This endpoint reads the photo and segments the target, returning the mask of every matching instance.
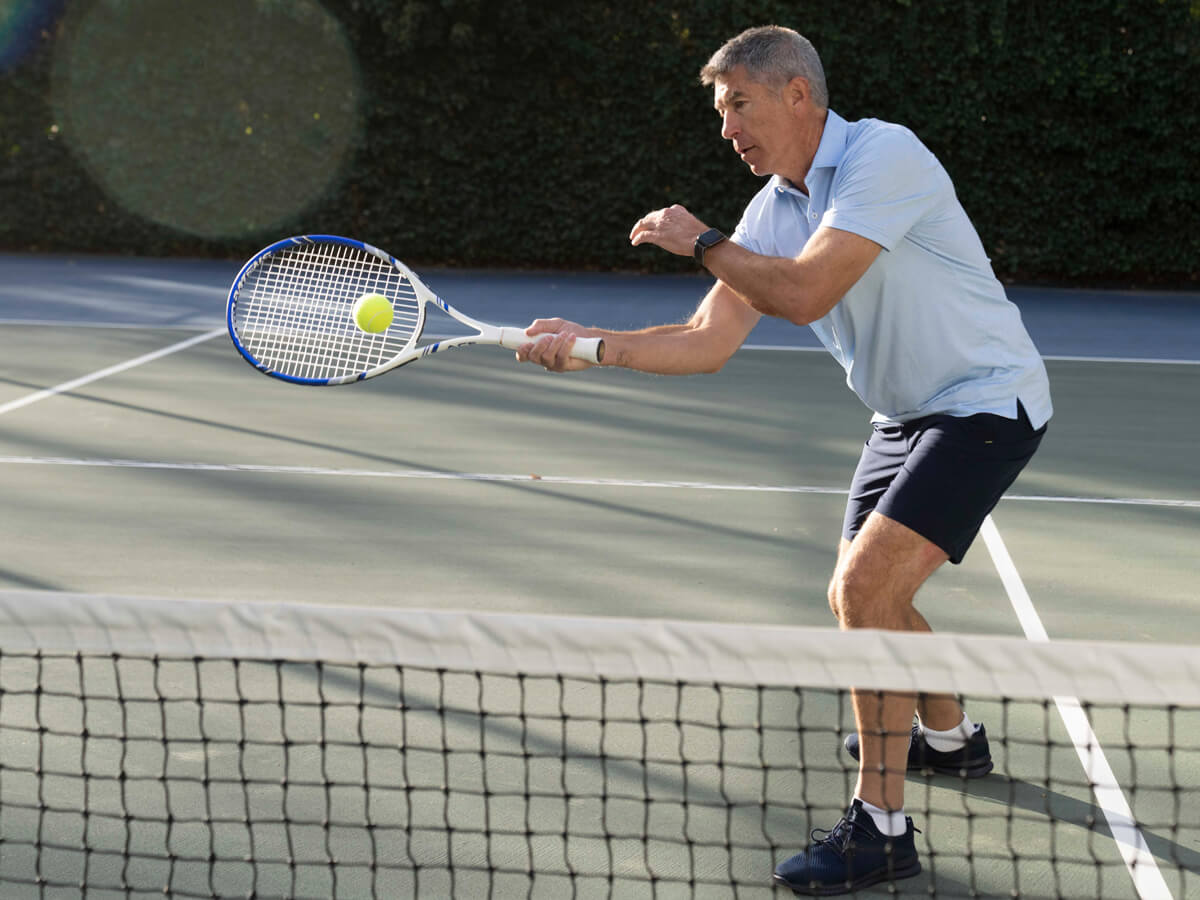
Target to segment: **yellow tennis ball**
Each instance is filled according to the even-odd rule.
[[[379,333],[385,331],[393,321],[393,309],[389,300],[383,295],[376,293],[366,293],[355,302],[353,309],[353,317],[356,324],[361,330],[370,333]]]

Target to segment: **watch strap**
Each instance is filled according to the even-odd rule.
[[[704,265],[704,255],[707,250],[723,241],[727,239],[726,235],[716,228],[710,228],[698,236],[695,241],[693,254],[697,263],[702,266]]]

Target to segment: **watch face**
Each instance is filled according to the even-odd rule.
[[[703,233],[696,239],[694,252],[694,256],[697,262],[703,265],[705,251],[720,242],[726,239],[725,235],[717,229],[713,228]]]

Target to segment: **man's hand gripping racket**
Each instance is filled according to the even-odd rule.
[[[291,237],[266,247],[245,264],[232,285],[227,304],[227,325],[233,342],[244,358],[263,373],[297,384],[326,385],[350,383],[375,376],[446,349],[476,344],[494,344],[513,350],[541,340],[570,341],[568,336],[527,335],[524,328],[492,326],[459,312],[430,291],[409,268],[378,248],[350,239],[326,235]],[[353,312],[356,301],[368,294],[380,294],[392,304],[392,324],[380,332],[365,332],[355,322]],[[477,333],[445,339],[418,346],[430,303]],[[577,337],[569,350],[570,357],[593,363],[603,361],[603,339]]]

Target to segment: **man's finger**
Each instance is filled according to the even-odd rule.
[[[576,339],[576,335],[569,333],[565,333],[558,341],[555,356],[555,368],[560,370],[565,369],[571,358],[570,353]]]

